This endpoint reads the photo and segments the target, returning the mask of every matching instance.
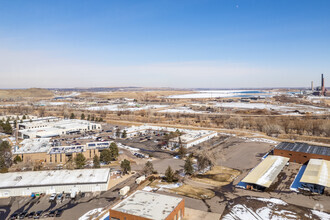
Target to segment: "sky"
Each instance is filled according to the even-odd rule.
[[[324,0],[154,0],[0,0],[0,88],[31,88],[115,87],[128,86],[189,88],[252,88],[275,87],[308,87],[313,80],[315,85],[320,85],[320,74],[324,73],[327,84],[330,80],[330,1]]]

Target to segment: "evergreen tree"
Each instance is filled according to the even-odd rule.
[[[173,182],[174,178],[174,173],[171,167],[169,165],[165,172],[165,178],[167,182]]]
[[[70,118],[71,119],[75,119],[75,117],[74,113],[71,113]]]
[[[119,152],[118,147],[116,143],[114,142],[113,141],[110,145],[109,149],[111,153],[112,159],[112,160],[116,160],[117,156],[118,158]]]
[[[104,163],[109,164],[111,162],[112,158],[112,157],[111,153],[109,149],[106,149],[102,150],[102,151],[100,155],[100,161]]]
[[[22,120],[25,120],[26,119],[26,115],[23,115]]]
[[[115,137],[120,137],[120,133],[121,133],[119,128],[117,128],[116,131],[115,135],[117,136]]]
[[[85,120],[85,116],[83,112],[81,115],[81,120]]]
[[[185,162],[184,166],[184,170],[186,174],[191,175],[194,173],[193,165],[192,161],[190,157],[189,156]]]
[[[87,120],[90,121],[90,115],[88,115]]]
[[[126,138],[127,137],[127,133],[125,129],[122,134],[122,138]]]
[[[85,157],[82,153],[78,153],[75,158],[75,160],[76,168],[80,169],[84,167],[86,162],[86,158]]]
[[[131,171],[130,161],[126,159],[124,159],[121,163],[120,167],[121,167],[123,173],[126,174]]]
[[[100,168],[100,161],[98,156],[96,154],[93,159],[93,167],[96,168]]]
[[[18,155],[16,155],[13,161],[15,164],[20,163],[18,162],[22,162],[22,160],[20,156]]]

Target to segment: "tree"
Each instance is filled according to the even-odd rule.
[[[113,160],[114,160],[118,157],[119,153],[119,151],[116,143],[114,142],[113,141],[110,145],[109,149],[111,153],[112,159]]]
[[[131,171],[130,161],[126,159],[124,159],[121,163],[120,167],[121,167],[123,173],[126,174]]]
[[[190,157],[188,157],[185,162],[184,166],[184,170],[186,174],[191,175],[194,173],[194,170],[192,161]]]
[[[127,137],[127,133],[125,129],[122,134],[122,138],[126,138]]]
[[[106,149],[102,150],[102,151],[100,155],[100,161],[104,163],[109,164],[111,162],[112,158],[111,152],[110,149]]]
[[[86,158],[85,157],[82,153],[78,153],[75,158],[75,160],[76,168],[80,169],[84,167],[86,162]]]
[[[152,163],[149,161],[147,161],[143,169],[143,173],[147,175],[149,175],[153,173],[154,172],[154,168]]]
[[[88,115],[87,120],[90,121],[90,115]]]
[[[16,155],[13,161],[15,164],[20,163],[18,162],[22,162],[22,160],[20,156],[18,155]]]
[[[8,167],[6,166],[5,159],[2,157],[0,157],[0,173],[4,173],[8,172]]]
[[[74,119],[75,117],[74,113],[71,113],[70,118],[70,119]]]
[[[100,168],[100,161],[98,156],[96,154],[93,159],[93,167],[96,168]]]
[[[201,155],[197,157],[197,162],[198,170],[200,170],[200,171],[205,169],[207,167],[212,165],[212,164],[211,160],[208,157]]]
[[[187,152],[186,148],[182,145],[180,137],[179,138],[179,146],[178,153],[181,159],[185,157],[183,156],[185,156]]]
[[[8,141],[4,141],[0,143],[0,158],[1,162],[0,166],[0,170],[4,170],[5,171],[11,166],[13,161],[12,160],[12,154],[11,147]]]
[[[167,182],[173,182],[174,178],[174,173],[171,167],[172,166],[168,166],[168,167],[165,172],[165,178]]]
[[[121,133],[119,128],[117,128],[116,131],[115,135],[117,136],[115,137],[120,137],[120,133]]]
[[[23,115],[22,120],[25,120],[26,119],[26,115]]]
[[[91,121],[95,121],[95,116],[93,114],[91,117]]]
[[[81,120],[85,120],[85,116],[83,112],[81,115]]]

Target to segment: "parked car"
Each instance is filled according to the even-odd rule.
[[[52,210],[54,211],[50,211],[48,217],[55,217],[56,214],[56,210]]]
[[[56,193],[55,193],[51,194],[51,195],[49,199],[50,202],[54,201],[56,198]]]
[[[16,219],[20,216],[19,215],[18,213],[12,213],[14,214],[10,215],[9,219],[12,220],[12,219]]]
[[[62,200],[62,198],[63,194],[61,193],[57,195],[57,200]]]
[[[36,212],[34,216],[34,219],[38,219],[42,217],[41,216],[43,212],[44,211],[40,210]]]
[[[61,217],[62,213],[63,213],[63,209],[58,209],[55,216],[57,217]]]
[[[28,218],[33,218],[35,214],[35,212],[33,211],[28,214]]]
[[[23,218],[27,217],[28,213],[27,211],[23,211],[23,212],[19,214],[19,219],[25,219]]]
[[[70,198],[70,193],[66,193],[65,198],[68,199]]]

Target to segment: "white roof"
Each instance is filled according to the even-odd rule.
[[[21,142],[22,147],[21,147],[14,152],[14,154],[32,153],[36,153],[47,152],[51,147],[50,138],[40,138],[36,139],[26,139]]]
[[[149,219],[160,220],[165,219],[178,205],[183,199],[181,198],[165,195],[144,191],[138,190],[122,201],[111,209],[112,210],[129,214],[136,216],[144,217]]]
[[[12,172],[0,174],[0,188],[28,187],[32,187],[54,185],[66,185],[94,183],[106,183],[110,177],[110,169],[82,169],[80,170],[64,170],[42,171],[16,172]]]
[[[278,175],[289,160],[289,158],[283,157],[281,156],[269,155],[250,172],[242,181],[243,182],[255,184],[266,187],[269,187]]]
[[[318,159],[310,159],[305,171],[301,178],[300,182],[316,184],[328,187],[330,187],[330,161]]]

